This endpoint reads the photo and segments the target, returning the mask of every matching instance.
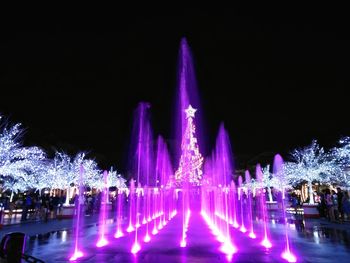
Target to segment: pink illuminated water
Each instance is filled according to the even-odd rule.
[[[240,210],[241,222],[240,231],[244,233],[247,231],[246,226],[245,228],[244,217],[244,202],[245,204],[244,190],[242,186],[243,181],[242,176],[239,176],[238,179],[238,186],[239,184],[238,192],[238,196],[240,204]]]
[[[136,190],[136,194],[135,196],[136,200],[135,215],[135,223],[136,221],[135,228],[135,234],[134,243],[131,251],[134,255],[135,254],[140,250],[140,247],[138,239],[138,229],[140,226],[140,213],[139,215],[140,207],[141,189],[141,188],[140,184]]]
[[[147,187],[145,187],[144,190],[145,191],[144,196],[145,203],[144,207],[144,212],[142,224],[146,225],[146,232],[144,238],[144,242],[146,242],[146,243],[150,241],[149,228],[149,223],[148,219],[150,216],[150,191],[152,190]]]
[[[281,203],[282,214],[285,233],[285,249],[283,253],[282,254],[282,258],[283,258],[289,262],[296,262],[296,258],[292,253],[290,249],[290,244],[288,232],[288,224],[286,218],[285,203],[284,196],[283,194],[281,200],[279,200]],[[282,157],[278,154],[276,154],[274,158],[273,167],[273,172],[274,176],[283,178],[283,161]]]
[[[186,247],[187,242],[186,241],[186,235],[190,213],[189,208],[188,184],[184,184],[182,188],[181,195],[182,193],[181,199],[182,197],[182,234],[180,244],[181,247]]]
[[[254,239],[256,236],[254,232],[254,225],[252,211],[252,193],[250,189],[247,189],[247,207],[248,215],[249,233],[249,237]],[[246,170],[245,173],[245,180],[248,185],[250,184],[251,180],[250,174],[248,170]]]
[[[268,249],[272,247],[272,245],[269,239],[268,231],[267,226],[267,218],[266,201],[265,194],[263,190],[264,189],[263,184],[263,175],[262,170],[260,164],[257,164],[256,167],[256,177],[261,186],[259,190],[260,203],[260,207],[262,216],[264,236],[262,242],[261,240],[261,245]]]
[[[115,238],[119,238],[123,236],[124,235],[122,229],[122,225],[123,213],[122,215],[123,208],[122,210],[123,191],[118,189],[116,199],[117,197],[117,207],[116,212],[117,210],[116,227],[116,231],[114,236]]]
[[[232,212],[231,212],[233,216],[232,220],[232,224],[234,228],[238,228],[239,226],[238,222],[237,221],[237,208],[236,210],[237,204],[237,199],[236,186],[234,180],[233,182],[232,180],[230,189],[231,195],[230,194],[232,202],[230,206],[231,208],[232,206]]]
[[[228,261],[232,260],[233,255],[239,251],[240,246],[236,238],[243,235],[238,231],[245,233],[251,238],[249,242],[258,242],[269,250],[272,246],[269,235],[268,220],[262,173],[260,165],[256,165],[256,178],[259,183],[256,196],[253,196],[253,190],[244,186],[242,176],[237,177],[234,162],[229,135],[222,122],[220,125],[213,150],[206,159],[202,179],[199,186],[192,184],[189,180],[179,183],[174,176],[173,164],[178,165],[179,158],[173,158],[169,153],[166,140],[159,136],[155,142],[150,121],[150,104],[141,102],[136,109],[130,146],[128,174],[132,177],[128,191],[117,190],[116,225],[114,229],[114,237],[119,239],[113,241],[120,243],[130,239],[130,244],[126,242],[128,253],[134,254],[136,258],[145,254],[137,255],[141,249],[147,250],[154,241],[164,240],[162,233],[170,220],[179,213],[177,228],[177,234],[169,238],[174,238],[178,250],[185,254],[194,243],[191,236],[191,230],[196,221],[196,214],[199,207],[203,218],[218,242],[217,246],[218,250],[225,254]],[[195,150],[191,147],[191,140],[184,136],[187,122],[184,111],[190,104],[201,113],[196,88],[192,60],[187,42],[183,39],[181,43],[179,70],[179,89],[176,130],[179,134],[173,152],[179,155],[181,142],[185,142],[183,147],[190,152]],[[102,247],[108,245],[106,221],[108,216],[106,206],[108,202],[108,189],[107,184],[108,174],[105,170],[104,175],[105,187],[103,193],[99,226],[97,247]],[[281,257],[289,262],[296,262],[296,257],[291,253],[286,221],[285,224],[285,249],[282,253]],[[181,178],[188,178],[191,171],[191,154],[187,155],[184,167]],[[83,256],[78,243],[78,234],[76,234],[74,252],[70,259],[74,261]],[[280,173],[284,160],[277,155],[274,161],[274,172]],[[262,224],[254,223],[253,213],[259,214],[258,207]],[[245,171],[245,180],[248,186],[252,181],[249,171]],[[76,229],[81,225],[80,212],[81,207],[79,204]],[[125,209],[129,211],[124,216],[123,201],[127,202]],[[129,223],[123,229],[123,218]],[[256,229],[260,230],[258,241],[255,233]],[[199,136],[202,131],[201,126],[197,125]],[[197,140],[203,145],[200,135]],[[199,195],[194,194],[199,188]],[[80,188],[84,184],[82,178]],[[270,250],[264,252],[270,254]],[[282,202],[284,214],[284,203]],[[81,178],[83,173],[81,168]],[[79,193],[83,192],[82,188]]]
[[[83,180],[84,174],[84,169],[83,165],[80,166],[79,183],[79,196],[76,196],[77,200],[75,202],[76,215],[75,228],[75,234],[74,251],[73,255],[70,257],[70,261],[74,261],[81,257],[83,257],[83,252],[80,250],[79,245],[79,233],[81,229],[82,224],[82,220],[81,215],[84,210],[84,206],[83,197],[84,189],[83,185],[84,179]]]
[[[108,172],[104,171],[103,175],[104,181],[104,188],[102,194],[103,192],[101,203],[100,213],[99,230],[99,238],[96,244],[97,247],[102,247],[107,245],[108,241],[105,236],[106,228],[106,220],[108,211],[107,210],[109,189],[108,188]]]
[[[136,223],[136,221],[134,222],[133,220],[136,212],[135,211],[135,199],[134,201],[135,193],[135,182],[132,178],[130,181],[129,194],[128,198],[129,200],[129,222],[128,227],[126,231],[129,233],[135,230],[133,223],[137,224]]]

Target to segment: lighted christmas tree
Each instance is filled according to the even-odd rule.
[[[190,104],[186,110],[185,109],[187,123],[185,131],[182,138],[181,151],[182,153],[180,159],[179,167],[175,174],[175,178],[178,185],[181,185],[188,182],[193,185],[200,185],[202,177],[202,170],[203,158],[199,151],[197,140],[195,133],[194,115],[196,111]]]

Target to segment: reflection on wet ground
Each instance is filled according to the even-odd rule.
[[[350,249],[350,222],[346,222],[339,226],[325,223],[323,224],[313,225],[307,222],[304,229],[298,231],[300,237],[301,237],[314,242],[317,244],[324,243],[328,242],[333,243],[341,244]]]
[[[134,234],[117,240],[110,236],[108,238],[112,241],[108,248],[98,249],[95,246],[98,228],[94,225],[87,226],[80,235],[84,247],[87,253],[81,262],[154,262],[155,258],[160,262],[164,259],[167,263],[174,262],[227,262],[226,258],[218,249],[219,243],[212,237],[208,229],[204,231],[197,227],[206,228],[197,218],[196,223],[192,222],[189,229],[192,234],[192,240],[189,241],[191,245],[180,253],[178,231],[179,222],[170,222],[164,231],[153,237],[151,242],[147,244],[142,244],[142,249],[137,259],[133,258],[129,252]],[[298,262],[347,262],[350,255],[350,222],[342,224],[330,223],[325,220],[305,220],[289,224],[289,231],[292,249],[298,257]],[[234,241],[238,247],[238,253],[233,257],[233,262],[282,262],[280,255],[284,248],[284,238],[283,225],[277,220],[271,220],[270,225],[271,239],[274,247],[270,250],[263,250],[259,245],[259,241],[250,239],[234,229],[232,233]],[[72,230],[50,232],[46,234],[31,236],[27,244],[27,253],[35,256],[47,262],[66,262],[72,248]],[[262,236],[260,224],[256,223],[256,234]],[[112,233],[116,225],[111,220],[108,228]],[[207,259],[201,255],[205,254]]]

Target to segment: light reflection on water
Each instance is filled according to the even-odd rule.
[[[61,241],[64,242],[67,240],[67,231],[65,230],[61,232]]]
[[[350,225],[349,227],[345,227],[345,229],[338,229],[334,227],[320,226],[307,226],[301,229],[296,229],[298,236],[303,238],[309,241],[311,241],[317,244],[327,243],[327,242],[335,244],[340,244],[346,247],[346,248],[350,248]]]
[[[329,244],[334,244],[343,246],[346,250],[350,249],[350,231],[344,230],[345,229],[350,229],[350,224],[348,228],[344,225],[340,225],[337,227],[342,229],[331,228],[326,226],[314,226],[315,222],[305,221],[300,221],[298,222],[288,222],[288,228],[291,234],[292,244],[296,238],[299,238],[305,242],[311,242],[318,245]],[[51,232],[44,235],[38,235],[34,237],[31,237],[27,245],[30,254],[37,255],[40,259],[40,256],[44,257],[43,251],[47,249],[57,249],[59,246],[61,253],[65,253],[71,249],[73,237],[72,236],[73,230],[63,230],[61,231]],[[98,227],[96,226],[91,226],[84,229],[84,231],[80,234],[87,243],[92,242],[97,237]],[[270,229],[274,229],[274,233],[281,233],[280,231],[283,224],[278,220],[275,219],[270,221]],[[110,223],[109,225],[113,232],[115,225]],[[269,251],[265,251],[266,254],[272,253]],[[256,222],[258,226],[262,222]]]

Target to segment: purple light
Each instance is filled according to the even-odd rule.
[[[84,256],[82,252],[77,250],[76,250],[69,260],[72,261],[74,261],[78,259],[79,258],[83,257]]]
[[[138,243],[134,243],[132,249],[131,248],[131,253],[135,254],[139,253],[137,252],[140,251],[141,248],[139,244]]]
[[[99,239],[96,245],[96,247],[102,247],[107,245],[108,243],[108,241],[103,237],[100,239]]]
[[[180,243],[180,247],[186,247],[187,244],[185,239],[182,239]]]
[[[228,262],[231,262],[233,257],[233,254],[226,254],[226,258]]]
[[[123,233],[119,230],[115,233],[114,237],[117,238],[119,238],[123,236]]]
[[[290,251],[286,251],[282,253],[281,257],[287,261],[290,262],[296,262],[297,260],[295,256],[296,255],[293,255]]]
[[[256,236],[254,232],[250,232],[249,235],[250,238],[255,239],[256,237]]]
[[[235,222],[234,220],[233,225],[234,228],[239,228],[239,225],[236,220]]]
[[[146,236],[144,238],[144,242],[147,243],[152,239],[150,237],[147,233]]]
[[[224,243],[225,241],[225,237],[219,232],[217,236],[217,240],[221,243]]]
[[[101,209],[99,219],[99,239],[97,243],[96,244],[97,247],[102,247],[107,245],[108,243],[109,242],[105,239],[106,225],[106,219],[108,216],[107,207],[106,207],[108,203],[108,172],[106,171],[104,171],[103,175],[104,181],[103,200],[103,202],[101,202]]]
[[[83,188],[82,186],[83,184],[84,168],[82,164],[80,167],[79,187],[79,194],[77,206],[79,206],[77,208],[76,223],[75,221],[76,226],[75,237],[75,246],[74,253],[70,259],[70,261],[73,261],[83,256],[83,253],[78,249],[79,245],[79,230],[81,227],[81,209],[83,205],[81,202],[81,196],[83,192]]]
[[[134,227],[130,224],[127,229],[126,231],[129,233],[134,231],[135,230]]]
[[[212,233],[213,235],[218,236],[220,234],[218,229],[212,226],[211,225]]]
[[[272,247],[272,245],[270,241],[265,237],[261,243],[261,245],[268,249]]]
[[[244,233],[247,231],[247,230],[243,224],[240,228],[240,231]]]
[[[159,232],[158,231],[156,227],[152,230],[152,234],[155,235]]]
[[[233,256],[232,255],[237,252],[237,248],[233,245],[231,241],[226,240],[221,247],[220,250],[224,253],[228,255],[229,255]]]

